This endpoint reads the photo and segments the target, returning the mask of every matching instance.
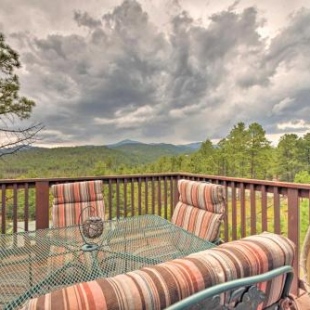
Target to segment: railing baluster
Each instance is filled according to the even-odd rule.
[[[234,181],[231,185],[231,192],[232,190],[231,196],[232,198],[231,203],[232,207],[231,211],[232,215],[232,240],[236,240],[237,238],[237,212],[236,195],[236,191],[235,184]]]
[[[131,183],[131,215],[134,216],[135,214],[135,194],[134,179],[132,178],[130,179]]]
[[[152,214],[155,214],[155,190],[154,177],[152,177],[152,188],[151,186],[152,194]]]
[[[108,218],[111,219],[113,218],[112,209],[112,192],[113,194],[112,180],[109,180],[108,183],[108,189],[109,187],[108,196],[108,200],[107,198],[108,204],[108,212],[109,210]]]
[[[172,216],[174,207],[175,207],[178,201],[179,197],[178,189],[177,185],[178,179],[175,180],[171,183],[173,183],[172,187],[173,193],[172,192],[173,200],[173,208],[171,212],[171,216]]]
[[[175,203],[174,196],[174,182],[173,178],[170,178],[169,186],[170,190],[170,211],[168,217],[169,221],[171,219],[173,211],[175,206],[174,201]]]
[[[117,179],[116,182],[115,186],[116,188],[116,207],[117,205],[116,212],[116,217],[119,218],[120,218],[120,207],[119,209],[120,203],[120,194],[119,183],[119,179]]]
[[[257,220],[256,211],[256,193],[255,189],[254,184],[251,184],[250,187],[250,219],[251,233],[252,235],[256,234],[256,224]]]
[[[124,216],[126,217],[128,216],[127,203],[127,178],[126,179],[125,177],[123,186],[124,192]]]
[[[261,211],[262,227],[262,231],[266,231],[268,230],[268,226],[267,208],[267,198],[266,187],[263,185],[262,184],[261,191]]]
[[[227,203],[226,208],[224,215],[224,223],[223,227],[224,231],[224,240],[227,241],[229,240],[229,230],[230,218],[228,216],[229,212],[228,208],[228,204]],[[226,200],[230,199],[229,198],[229,194],[227,184],[225,180],[223,186],[226,188],[224,188]]]
[[[141,204],[142,198],[141,183],[141,179],[139,176],[138,181],[138,214],[141,215],[142,213],[142,208]]]
[[[241,237],[245,237],[246,235],[246,214],[245,197],[245,190],[244,185],[245,184],[241,183],[240,188],[240,199],[241,217],[240,221],[241,227]]]
[[[2,234],[6,233],[6,185],[4,184],[2,184],[1,189],[2,196],[1,198],[2,202],[1,207],[2,205],[1,212],[1,232]]]
[[[145,213],[147,214],[149,213],[148,198],[149,193],[148,190],[148,178],[146,178],[145,183]]]
[[[161,177],[159,177],[158,180],[158,186],[157,191],[158,189],[158,195],[157,195],[158,197],[157,202],[158,208],[158,212],[157,214],[161,216],[162,215],[161,212],[162,205],[161,196]]]
[[[168,206],[168,197],[166,196],[168,196],[167,192],[168,194],[167,183],[167,178],[165,175],[164,180],[164,200],[163,198],[164,204],[164,217],[167,218]]]
[[[280,203],[280,197],[278,187],[274,187],[273,191],[274,205],[274,232],[278,234],[282,233],[281,232],[281,220]]]
[[[29,184],[27,183],[25,183],[24,188],[24,198],[25,202],[24,215],[24,230],[27,231],[28,231],[29,227],[28,228],[29,220]]]
[[[13,227],[13,232],[17,232],[17,221],[18,215],[17,217],[18,200],[17,196],[18,192],[17,184],[15,183],[13,186],[13,208],[12,213],[13,219],[12,217]]]

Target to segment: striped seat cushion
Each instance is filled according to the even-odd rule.
[[[104,219],[105,213],[105,209],[102,191],[102,180],[97,180],[95,181],[90,181],[71,183],[57,184],[52,186],[51,190],[53,197],[52,219],[54,227],[61,227],[79,224],[79,218],[81,211],[84,218],[86,218],[94,214]],[[91,206],[94,208],[88,208],[82,212],[83,208]]]
[[[223,215],[221,214],[214,213],[197,208],[178,202],[172,217],[171,222],[180,227],[194,234],[203,239],[213,242],[219,238],[220,229],[219,231],[222,220]]]
[[[55,309],[59,310],[66,309],[84,309],[103,310],[107,309],[122,310],[162,309],[205,288],[234,279],[260,274],[284,265],[291,265],[294,257],[295,247],[291,241],[283,236],[266,233],[236,241],[229,242],[212,249],[193,254],[183,259],[177,259],[164,263],[108,278],[102,278],[89,282],[77,284],[33,299],[25,304],[23,310],[46,309]],[[268,298],[264,303],[262,308],[272,305],[275,301],[279,300],[284,280],[282,276],[263,284],[259,287],[267,294]]]

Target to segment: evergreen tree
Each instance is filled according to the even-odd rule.
[[[217,174],[217,169],[216,150],[211,140],[207,139],[206,141],[202,143],[200,148],[198,152],[197,153],[193,155],[195,159],[195,168],[197,173],[212,174]]]
[[[221,140],[219,145],[221,150],[222,155],[222,159],[224,159],[225,165],[225,175],[232,176],[236,176],[245,177],[246,175],[245,167],[246,159],[246,141],[248,140],[247,136],[248,134],[246,130],[244,122],[240,122],[233,127],[226,139]]]
[[[308,133],[304,135],[302,139],[301,137],[298,142],[298,150],[299,148],[298,156],[302,166],[302,170],[304,170],[308,172],[310,175],[310,133]]]
[[[299,160],[298,136],[295,134],[286,134],[281,137],[277,147],[277,164],[276,171],[279,176],[280,180],[292,182],[294,180],[295,174],[301,170],[301,164]]]
[[[268,141],[265,135],[266,134],[264,130],[260,124],[256,123],[251,123],[247,131],[248,132],[247,139],[248,137],[247,144],[247,151],[249,163],[249,174],[251,178],[266,178],[271,176],[268,176],[268,171],[270,171],[270,160],[269,160],[271,152],[270,141]]]
[[[305,171],[301,171],[297,173],[294,178],[294,182],[297,183],[310,183],[310,176],[309,172]]]
[[[227,142],[226,138],[219,140],[215,154],[215,156],[217,164],[217,174],[220,175],[227,175],[228,170],[229,156],[228,152],[226,152],[226,148]]]
[[[16,125],[16,119],[21,120],[29,118],[33,107],[35,106],[35,102],[24,97],[20,97],[19,94],[20,87],[19,80],[14,71],[21,66],[17,52],[13,50],[10,46],[6,44],[4,36],[0,32],[0,137],[1,135],[0,144],[0,156],[14,152],[23,147],[32,143],[36,134],[42,129],[42,125],[38,124],[22,128]]]
[[[257,123],[252,123],[247,129],[244,123],[241,122],[233,127],[228,136],[220,141],[217,148],[214,163],[215,161],[218,168],[216,173],[220,175],[224,175],[236,177],[257,178],[272,178],[271,169],[272,162],[268,159],[272,156],[272,149],[269,142],[265,136],[265,132],[262,127],[262,126]]]

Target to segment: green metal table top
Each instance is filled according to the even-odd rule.
[[[215,245],[199,238],[164,219],[155,215],[144,215],[140,216],[104,222],[104,230],[102,235],[95,239],[86,239],[87,243],[85,247],[85,242],[81,236],[79,226],[75,226],[63,228],[53,228],[7,235],[0,235],[0,309],[18,309],[26,300],[75,283],[89,281],[101,277],[108,277],[177,258],[184,257],[192,253],[204,250],[215,246]]]

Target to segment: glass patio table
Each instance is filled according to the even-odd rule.
[[[118,220],[104,221],[103,235],[95,239],[89,239],[81,237],[81,230],[79,226],[74,226],[63,228],[52,228],[0,236],[0,309],[18,309],[23,303],[29,299],[66,286],[81,282],[90,281],[100,277],[108,277],[127,272],[147,266],[186,256],[192,253],[215,247],[215,245],[197,237],[161,217],[154,215],[143,215]]]

